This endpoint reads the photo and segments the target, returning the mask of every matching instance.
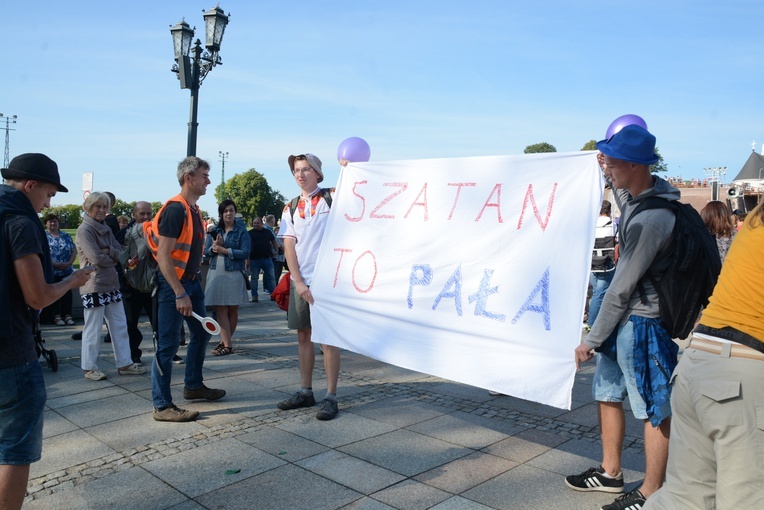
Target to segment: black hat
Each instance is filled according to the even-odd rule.
[[[57,186],[57,190],[61,192],[68,192],[68,189],[61,184],[57,164],[44,154],[34,153],[27,153],[14,157],[7,168],[1,168],[2,177],[6,179],[28,179],[53,184]]]

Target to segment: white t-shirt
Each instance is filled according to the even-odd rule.
[[[301,196],[294,214],[293,221],[288,202],[283,211],[278,237],[282,239],[289,238],[295,239],[295,249],[299,266],[300,274],[307,286],[311,284],[316,262],[329,215],[330,208],[323,196],[321,188],[317,188],[310,195],[307,201]],[[331,189],[332,199],[335,191]],[[295,267],[289,270],[294,271]]]

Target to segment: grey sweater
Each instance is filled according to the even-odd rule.
[[[642,279],[648,270],[655,274],[661,274],[667,266],[667,261],[664,255],[671,242],[671,234],[675,221],[674,213],[667,209],[653,209],[647,210],[628,220],[627,231],[619,231],[620,252],[615,274],[602,303],[601,309],[591,330],[584,340],[585,344],[593,348],[599,347],[617,326],[625,324],[631,314],[655,319],[660,316],[657,293],[647,278]],[[616,190],[615,200],[622,213],[620,224],[622,227],[638,204],[648,197],[657,196],[675,201],[681,197],[680,191],[661,178],[653,176],[654,186],[633,197],[625,190]],[[647,304],[641,302],[638,285],[641,279],[646,294]]]
[[[104,223],[99,222],[86,214],[78,229],[75,243],[78,251],[80,267],[91,266],[96,266],[96,270],[86,284],[80,288],[81,294],[113,292],[120,289],[119,278],[116,268],[121,247],[116,240],[110,227]]]

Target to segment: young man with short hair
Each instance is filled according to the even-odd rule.
[[[0,186],[0,314],[0,444],[0,509],[19,509],[22,505],[28,480],[30,464],[41,459],[42,443],[43,413],[46,400],[46,390],[34,342],[34,327],[38,311],[56,301],[72,289],[84,285],[95,268],[79,269],[55,284],[47,283],[54,281],[52,263],[45,232],[37,214],[50,207],[50,200],[58,191],[68,192],[67,188],[61,185],[57,164],[44,154],[30,153],[16,156],[6,168],[2,168],[2,177],[8,181]]]
[[[638,204],[647,198],[657,196],[669,200],[678,200],[681,193],[664,180],[652,174],[650,168],[660,158],[654,153],[656,138],[640,126],[630,125],[623,128],[609,139],[598,142],[597,147],[602,154],[600,162],[616,194],[615,198],[621,212],[620,253],[618,266],[590,332],[575,351],[576,365],[592,358],[592,350],[598,350],[614,334],[615,352],[605,350],[597,354],[597,366],[593,382],[593,395],[598,404],[603,456],[601,466],[565,478],[566,486],[579,491],[622,492],[624,485],[621,464],[621,456],[625,431],[624,399],[628,398],[635,417],[644,421],[645,479],[640,487],[618,498],[611,504],[603,506],[601,510],[639,510],[647,497],[659,489],[664,482],[669,441],[670,409],[661,408],[660,424],[654,428],[648,417],[649,405],[641,395],[637,383],[634,348],[652,346],[671,362],[661,368],[669,374],[676,365],[678,348],[661,324],[658,294],[646,274],[662,275],[668,265],[668,254],[672,247],[671,236],[675,221],[674,212],[665,208],[644,210],[631,218]],[[669,385],[661,397],[667,400],[671,390]]]
[[[283,410],[315,406],[312,388],[312,375],[315,362],[315,351],[311,338],[310,305],[315,303],[310,288],[321,242],[330,212],[330,205],[324,196],[324,191],[317,185],[324,179],[320,159],[311,153],[288,157],[289,168],[301,190],[294,212],[290,210],[291,203],[284,208],[279,236],[283,240],[286,260],[290,270],[291,278],[288,324],[290,328],[297,329],[299,366],[301,377],[301,389],[290,398],[279,403],[278,407]],[[316,418],[320,420],[332,420],[338,413],[336,392],[340,365],[340,352],[338,347],[323,344],[324,364],[327,380],[327,397],[320,403]]]

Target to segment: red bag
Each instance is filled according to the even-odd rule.
[[[272,300],[274,300],[279,308],[285,311],[288,311],[290,292],[290,284],[291,280],[290,273],[286,272],[282,277],[271,295]]]

